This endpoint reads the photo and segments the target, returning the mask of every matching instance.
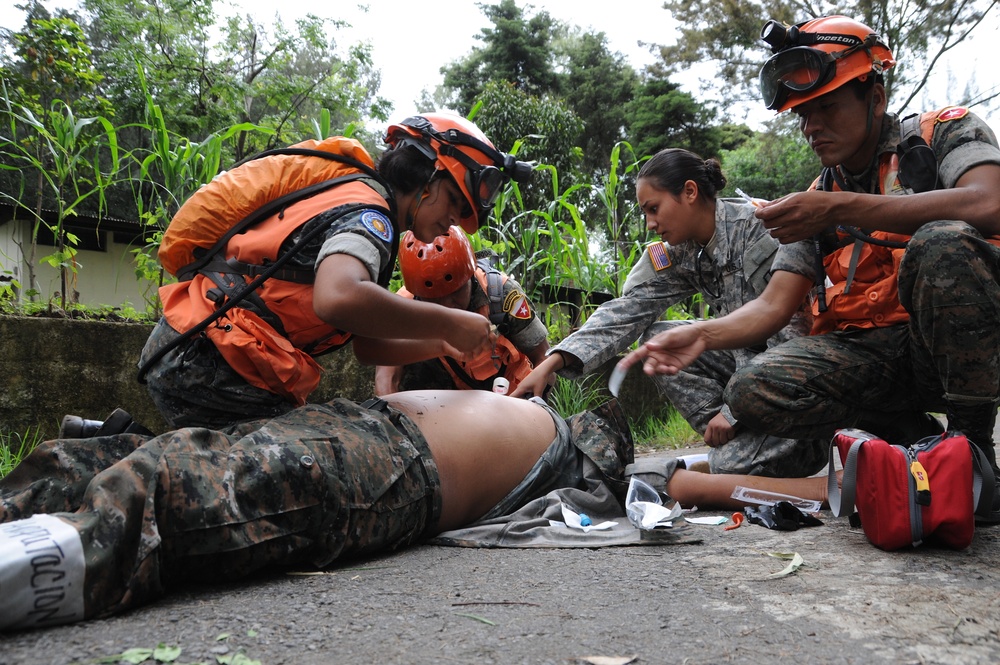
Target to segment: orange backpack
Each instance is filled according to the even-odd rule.
[[[159,249],[158,257],[164,268],[183,282],[191,280],[222,253],[233,238],[300,200],[319,194],[341,184],[363,179],[374,181],[383,189],[393,218],[396,212],[390,186],[375,171],[373,161],[359,141],[345,137],[330,137],[322,141],[308,140],[288,147],[263,152],[218,175],[189,198],[170,222]],[[139,369],[138,381],[143,384],[148,370],[175,347],[201,332],[256,291],[266,280],[275,275],[304,247],[327,229],[327,225],[317,225],[277,259],[262,269],[256,277],[237,293],[233,294],[210,314],[150,357]]]
[[[388,187],[374,171],[374,162],[359,141],[344,137],[331,137],[322,141],[308,140],[288,147],[263,152],[220,174],[193,194],[181,207],[170,222],[158,251],[158,258],[164,269],[182,281],[190,278],[227,244],[231,238],[292,203],[347,181],[367,176]]]

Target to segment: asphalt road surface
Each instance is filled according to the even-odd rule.
[[[0,665],[140,662],[137,649],[167,648],[143,662],[258,664],[554,664],[881,663],[1000,663],[1000,527],[978,529],[972,547],[960,552],[926,547],[913,551],[886,553],[870,545],[861,531],[825,511],[822,525],[787,533],[747,523],[729,532],[721,526],[685,526],[701,543],[580,550],[469,549],[426,545],[369,560],[347,562],[316,575],[275,573],[234,584],[178,589],[152,605],[115,618],[0,637]],[[793,574],[771,578],[790,562],[771,555],[796,553],[805,562]]]

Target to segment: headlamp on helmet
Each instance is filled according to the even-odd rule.
[[[833,16],[810,20],[790,27],[770,19],[762,28],[761,39],[769,45],[774,55],[766,61],[759,74],[759,83],[762,99],[768,109],[782,111],[824,94],[852,80],[874,73],[878,74],[896,64],[892,55],[878,35],[866,26],[843,16]]]

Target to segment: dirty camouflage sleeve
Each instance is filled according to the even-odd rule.
[[[939,172],[943,186],[947,188],[954,187],[958,179],[969,169],[982,164],[1000,164],[1000,150],[993,130],[980,118],[971,112],[960,119],[938,123],[935,128],[932,143],[935,154],[940,155]]]
[[[528,354],[547,338],[547,330],[544,324],[538,319],[535,306],[527,297],[519,283],[509,276],[503,285],[503,296],[504,308],[508,313],[508,320],[509,330],[505,336],[523,353]],[[520,302],[522,297],[527,308],[525,314],[518,314],[516,309]]]
[[[572,380],[592,372],[604,362],[629,348],[651,324],[660,318],[669,307],[698,292],[692,268],[697,248],[692,243],[677,247],[667,248],[672,266],[658,271],[654,267],[647,249],[628,276],[622,296],[606,302],[590,315],[582,327],[553,348],[579,359],[581,365],[569,364],[558,373]]]

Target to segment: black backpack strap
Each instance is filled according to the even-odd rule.
[[[504,334],[509,328],[509,320],[508,315],[503,308],[503,278],[501,273],[494,265],[489,256],[477,256],[476,265],[484,272],[487,281],[486,292],[489,304],[489,319],[491,323],[497,326],[499,333]]]
[[[216,256],[213,260],[204,265],[200,272],[207,275],[213,272],[238,274],[254,278],[262,274],[270,267],[270,263],[260,265],[239,261],[234,258],[226,260]],[[315,273],[313,269],[305,268],[284,268],[271,274],[271,278],[300,284],[310,284],[314,281]]]
[[[897,147],[897,153],[899,160],[898,178],[903,185],[911,189],[916,193],[931,191],[940,187],[937,159],[932,149],[923,137],[920,128],[920,114],[912,114],[901,120],[900,125],[900,141]]]
[[[969,441],[973,465],[973,503],[975,515],[985,518],[991,517],[993,511],[992,506],[996,481],[991,464],[983,451],[973,442]]]
[[[190,280],[207,266],[228,244],[232,238],[261,222],[279,211],[295,203],[325,191],[337,185],[366,178],[365,173],[353,173],[323,181],[294,191],[271,201],[258,208],[228,230],[210,248],[196,248],[194,252],[196,260],[178,270],[177,278],[181,281]]]
[[[223,306],[227,300],[239,299],[240,308],[252,311],[282,336],[288,337],[280,318],[269,309],[264,301],[256,291],[243,292],[246,282],[239,273],[231,272],[224,273],[212,272],[206,275],[217,287],[208,291],[207,295],[215,304],[217,308]]]

